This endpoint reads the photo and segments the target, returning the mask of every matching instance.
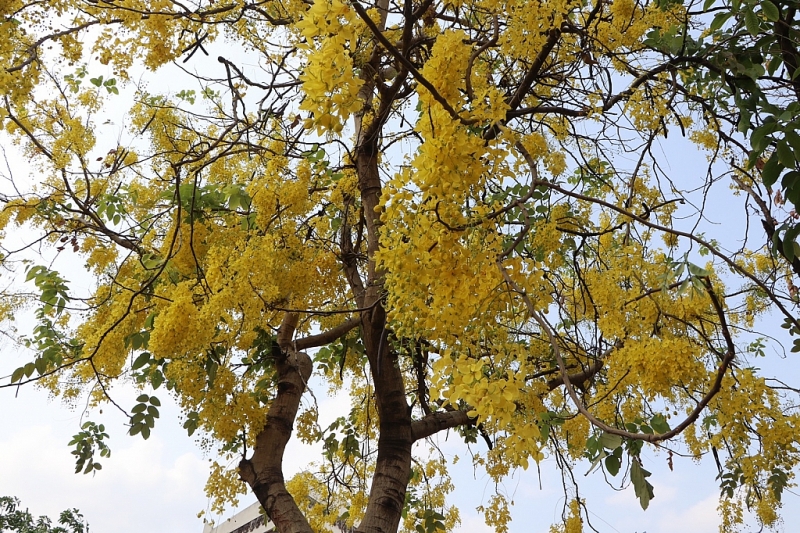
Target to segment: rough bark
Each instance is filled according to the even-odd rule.
[[[413,422],[411,427],[412,431],[412,437],[414,441],[420,440],[435,434],[442,430],[449,429],[461,426],[474,424],[475,420],[470,418],[464,411],[457,410],[451,411],[442,411],[433,413]]]
[[[277,395],[270,405],[266,418],[266,425],[259,434],[251,458],[240,461],[239,470],[241,478],[249,485],[278,531],[282,533],[313,533],[307,520],[286,488],[282,468],[283,455],[293,429],[293,424],[298,411],[302,395],[312,371],[312,361],[306,353],[297,351],[292,347],[291,338],[298,319],[296,313],[287,313],[278,334],[278,342],[281,349],[281,355],[276,362],[277,382]]]
[[[405,494],[411,471],[411,449],[413,442],[411,428],[411,412],[406,398],[403,377],[389,344],[385,310],[382,303],[383,276],[374,259],[380,246],[379,239],[380,220],[379,205],[382,187],[378,166],[378,154],[380,133],[384,118],[391,104],[391,99],[382,99],[374,120],[365,127],[363,120],[364,114],[371,113],[377,84],[375,77],[380,68],[380,51],[377,47],[369,64],[364,70],[367,75],[360,95],[364,102],[363,111],[355,116],[356,132],[355,162],[366,231],[366,283],[361,286],[357,280],[351,280],[351,287],[356,295],[362,290],[363,301],[358,304],[367,310],[361,313],[362,339],[369,362],[375,393],[376,407],[379,419],[378,454],[365,516],[356,531],[366,533],[394,533],[398,528],[405,500]],[[388,1],[379,0],[376,6],[381,14],[379,28],[384,28]]]
[[[330,343],[343,336],[360,324],[360,319],[356,318],[352,318],[333,328],[324,332],[299,339],[294,342],[294,347],[298,350],[302,350],[315,347],[323,346]]]
[[[379,418],[378,454],[366,515],[356,531],[367,533],[393,533],[397,530],[405,500],[405,494],[411,471],[411,449],[413,442],[411,430],[411,416],[405,393],[404,381],[389,344],[385,310],[381,302],[382,276],[374,263],[374,255],[379,245],[378,238],[379,216],[375,209],[380,199],[381,185],[378,172],[376,135],[361,139],[358,147],[356,164],[366,221],[368,254],[367,279],[364,306],[371,309],[361,312],[361,324],[364,346],[368,358],[375,391],[376,407]]]

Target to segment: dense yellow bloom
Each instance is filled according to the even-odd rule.
[[[90,409],[100,408],[118,379],[142,390],[128,428],[147,437],[153,422],[151,396],[167,389],[183,410],[183,423],[208,453],[218,453],[206,489],[216,511],[242,493],[246,479],[269,506],[295,497],[311,531],[325,531],[337,524],[433,533],[455,529],[461,514],[447,500],[453,489],[447,459],[424,439],[446,429],[475,444],[474,462],[497,488],[480,509],[497,533],[510,531],[513,501],[501,488],[505,479],[554,455],[565,468],[587,458],[623,484],[630,482],[644,507],[649,501],[644,446],[676,446],[699,458],[713,450],[726,475],[720,477],[722,527],[733,530],[744,522],[746,508],[765,526],[777,524],[781,492],[792,486],[800,455],[797,402],[751,361],[777,352],[774,335],[751,338],[763,320],[781,316],[790,342],[798,335],[795,223],[785,197],[761,186],[768,172],[730,133],[759,127],[714,108],[728,88],[703,69],[725,55],[716,45],[689,62],[699,44],[680,32],[708,23],[674,2],[543,0],[462,0],[419,4],[339,0],[238,2],[8,0],[0,8],[0,128],[28,164],[0,194],[1,279],[0,320],[10,320],[26,305],[35,311],[36,328],[16,338],[32,349],[33,360],[13,373],[14,383],[35,380],[73,404],[88,393]],[[304,442],[323,446],[323,457],[285,484],[276,459],[291,431]],[[712,204],[730,189],[746,198],[743,235],[730,236],[716,222]],[[350,394],[348,406],[325,428],[311,387]],[[555,532],[582,532],[585,502],[570,496]],[[764,140],[788,170],[797,144],[795,135]],[[685,148],[693,143],[709,161],[708,169],[681,177]],[[277,523],[291,512],[270,509]],[[376,512],[395,514],[377,526]],[[169,83],[147,86],[151,75]]]

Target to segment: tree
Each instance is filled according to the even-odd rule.
[[[77,509],[66,510],[61,513],[58,522],[61,526],[52,526],[51,520],[44,515],[35,520],[28,510],[23,511],[19,510],[20,502],[17,498],[4,496],[0,498],[0,532],[19,533],[88,533],[89,527]]]
[[[0,45],[1,124],[26,154],[39,179],[34,188],[17,178],[5,197],[0,226],[24,244],[7,244],[2,259],[8,279],[24,274],[32,293],[7,283],[1,306],[7,321],[25,305],[35,310],[36,327],[18,337],[34,354],[3,386],[36,383],[68,399],[88,393],[93,409],[110,402],[130,417],[129,434],[148,437],[158,418],[162,386],[179,400],[188,432],[202,431],[202,442],[242,461],[233,471],[215,463],[207,490],[221,502],[250,487],[280,532],[309,532],[341,519],[361,532],[451,529],[459,515],[445,500],[451,489],[445,458],[420,443],[451,429],[481,447],[471,457],[496,482],[550,454],[563,467],[567,490],[563,529],[573,532],[590,523],[571,469],[581,458],[633,488],[643,508],[655,497],[640,452],[647,446],[715,461],[719,471],[723,531],[735,530],[746,507],[771,526],[798,465],[796,388],[757,369],[753,359],[782,350],[780,340],[754,331],[781,319],[790,336],[800,334],[792,254],[750,226],[752,201],[769,223],[789,216],[761,185],[759,158],[750,156],[731,108],[741,101],[741,92],[724,93],[700,76],[723,71],[691,44],[722,29],[708,14],[740,7],[623,0],[534,2],[301,0],[164,2],[153,0],[10,0],[0,10],[5,38]],[[314,396],[308,395],[311,375],[350,393],[354,408],[327,428],[318,426]],[[294,429],[300,439],[324,444],[318,469],[286,482],[280,465]],[[78,471],[95,471],[94,453],[108,456],[105,428],[88,421],[73,441]],[[742,211],[723,228],[706,225],[706,205],[729,188],[746,195]],[[156,94],[133,82],[142,70],[155,81],[181,70],[188,79],[180,92]],[[487,522],[503,533],[511,517],[508,498],[499,490],[484,507]],[[134,407],[117,405],[108,388],[121,380],[142,389]],[[667,172],[690,145],[708,155],[708,166]],[[75,257],[81,257],[94,286],[86,295],[70,289]],[[130,93],[125,129],[101,122]],[[773,20],[766,2],[752,16]],[[204,57],[219,49],[216,64]]]
[[[800,230],[796,222],[797,209],[800,204],[800,182],[797,163],[800,150],[800,137],[796,131],[800,123],[797,118],[800,107],[800,51],[797,44],[800,31],[796,3],[767,0],[760,2],[716,2],[708,0],[698,15],[714,16],[704,38],[686,27],[674,26],[667,31],[653,30],[646,41],[671,62],[692,64],[696,67],[685,75],[686,84],[706,100],[704,104],[715,118],[732,126],[731,130],[745,134],[750,145],[748,159],[743,163],[748,171],[754,171],[768,190],[778,188],[774,203],[780,206],[787,203],[794,207],[792,216],[780,221],[772,217],[770,204],[744,182],[736,185],[749,194],[763,226],[777,253],[791,263],[795,275],[800,274],[800,261],[796,261],[796,238]],[[727,134],[725,141],[748,151],[741,139]]]

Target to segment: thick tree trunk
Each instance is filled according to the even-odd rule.
[[[370,309],[361,313],[362,335],[374,385],[376,405],[379,418],[378,452],[368,505],[364,519],[357,530],[366,533],[393,533],[397,530],[405,501],[406,488],[410,478],[412,437],[410,408],[406,399],[404,381],[395,356],[390,347],[385,311],[381,301],[383,286],[383,275],[378,268],[374,258],[379,246],[379,213],[377,209],[380,200],[381,186],[377,161],[377,128],[371,127],[359,132],[356,165],[367,233],[367,283],[363,290],[364,298],[360,305]]]
[[[363,114],[372,110],[376,83],[375,74],[380,70],[379,51],[377,47],[368,71],[374,73],[366,78],[361,93],[364,103],[363,111],[356,116],[356,168],[366,230],[367,263],[366,284],[350,283],[354,292],[362,290],[363,299],[358,305],[370,309],[361,313],[362,336],[374,385],[376,405],[379,420],[378,454],[366,514],[356,531],[367,533],[396,533],[405,501],[405,494],[410,477],[412,440],[410,407],[407,402],[403,377],[396,360],[396,354],[390,349],[385,310],[382,303],[383,291],[383,274],[376,264],[375,257],[380,247],[379,238],[380,218],[379,205],[382,187],[378,167],[378,148],[383,115],[389,110],[383,108],[387,103],[383,102],[377,118],[364,128]],[[383,28],[388,1],[380,0],[377,6],[383,15],[379,25]]]
[[[291,434],[302,396],[312,371],[312,361],[306,353],[296,351],[290,343],[297,321],[297,315],[288,312],[278,333],[278,343],[282,352],[276,363],[277,379],[277,396],[269,406],[266,425],[257,437],[252,457],[241,461],[239,468],[241,478],[249,485],[270,518],[280,533],[313,533],[307,520],[286,488],[282,468],[283,455]]]

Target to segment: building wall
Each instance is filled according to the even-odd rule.
[[[263,512],[259,503],[255,503],[213,528],[209,523],[204,526],[203,533],[274,533],[276,529],[271,521],[269,521]],[[343,521],[337,521],[331,533],[354,533],[354,528],[348,528]]]
[[[273,525],[263,513],[259,503],[254,503],[227,520],[214,527],[209,524],[204,525],[203,533],[266,533],[276,531]]]

